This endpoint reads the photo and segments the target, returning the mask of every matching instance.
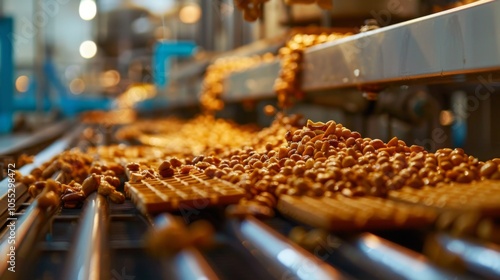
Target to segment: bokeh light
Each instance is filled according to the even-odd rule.
[[[200,6],[194,3],[192,3],[184,6],[180,9],[179,13],[179,17],[180,21],[186,24],[192,24],[197,22],[201,17],[201,10]]]
[[[22,75],[18,77],[15,82],[15,87],[18,92],[23,93],[27,91],[28,91],[29,85],[30,80],[29,79],[26,75]]]
[[[88,21],[94,19],[97,13],[97,6],[95,0],[81,0],[79,7],[79,14],[82,19]]]
[[[71,80],[69,87],[70,87],[70,89],[71,93],[76,95],[80,94],[84,91],[86,87],[85,83],[82,79],[78,78]]]
[[[81,56],[86,59],[89,59],[95,56],[97,52],[97,46],[94,41],[88,40],[83,42],[82,42],[79,49],[80,53]]]

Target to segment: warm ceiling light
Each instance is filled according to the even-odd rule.
[[[97,46],[94,41],[89,40],[81,43],[79,50],[82,57],[86,59],[89,59],[95,56],[97,52]]]
[[[29,79],[27,76],[23,75],[21,76],[20,76],[16,79],[15,84],[16,90],[21,93],[28,91],[29,85]]]
[[[188,24],[192,24],[197,22],[201,17],[201,10],[200,6],[194,3],[190,4],[188,4],[182,7],[180,11],[179,12],[179,18],[181,22]]]
[[[97,12],[97,6],[95,0],[82,0],[80,1],[79,10],[79,14],[82,19],[87,21],[91,20],[96,16]]]

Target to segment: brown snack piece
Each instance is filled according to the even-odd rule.
[[[115,190],[115,189],[111,184],[106,181],[101,181],[99,185],[97,190],[99,194],[106,196],[107,196],[114,192]]]
[[[160,175],[162,178],[166,178],[174,176],[175,172],[175,170],[174,169],[169,167],[170,168],[168,168],[161,170],[157,171],[161,174]]]
[[[174,175],[175,171],[172,167],[171,163],[168,161],[166,160],[162,162],[158,169],[158,172],[162,178],[172,177]]]
[[[102,170],[100,166],[97,166],[95,165],[91,167],[89,171],[89,172],[94,174],[101,175],[103,171]]]
[[[74,181],[72,181],[67,185],[70,187],[75,191],[78,192],[82,191],[82,185]]]
[[[170,163],[173,168],[176,168],[182,166],[182,162],[177,158],[176,157],[172,157],[170,160]]]
[[[36,182],[36,178],[32,175],[30,174],[28,175],[23,177],[22,182],[24,185],[29,186],[34,183]]]
[[[44,169],[41,175],[42,178],[46,179],[51,177],[55,172],[59,170],[60,164],[61,163],[57,160],[56,160],[52,162],[48,167]]]
[[[185,175],[189,174],[194,168],[194,166],[190,165],[184,165],[179,169],[179,173]]]
[[[59,195],[62,191],[61,183],[52,179],[50,179],[46,181],[46,185],[45,189],[49,191],[52,191]]]
[[[113,192],[109,194],[109,199],[114,203],[119,204],[123,204],[125,201],[125,197],[121,192],[114,190]]]
[[[497,170],[498,167],[496,163],[492,161],[487,161],[480,169],[480,176],[489,177],[494,174]]]
[[[110,169],[106,170],[105,173],[104,171],[102,175],[109,177],[115,177],[116,175],[116,173],[112,170],[108,170]]]
[[[32,175],[37,179],[41,178],[43,171],[41,168],[37,167],[33,169],[30,173]]]
[[[28,154],[23,153],[18,157],[16,165],[17,168],[21,168],[23,166],[27,164],[33,163],[34,161],[34,156],[26,155]]]
[[[35,185],[31,185],[28,189],[28,191],[29,195],[33,198],[37,197],[42,191],[44,189],[40,189]]]
[[[113,176],[119,176],[124,174],[125,170],[123,166],[119,164],[110,164],[109,166],[109,170],[114,172],[116,174]]]
[[[126,167],[128,170],[133,172],[141,170],[140,169],[140,165],[138,163],[134,162],[131,162],[127,164]]]
[[[89,196],[92,192],[97,191],[98,187],[99,186],[101,177],[99,175],[93,174],[83,181],[82,186],[82,190],[85,195],[85,196]]]
[[[75,202],[82,202],[84,201],[86,197],[85,196],[82,192],[74,192],[72,193],[68,193],[62,196],[61,199],[64,203]]]
[[[57,194],[53,191],[47,191],[42,194],[37,200],[37,206],[42,209],[47,209],[52,207],[56,207],[59,205],[60,201],[59,195]]]
[[[111,176],[105,176],[103,179],[114,187],[117,188],[119,187],[121,183],[119,178]]]

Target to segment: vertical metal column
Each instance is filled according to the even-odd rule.
[[[223,28],[227,37],[226,40],[226,45],[225,47],[229,50],[234,48],[238,45],[236,42],[236,35],[235,30],[237,30],[238,23],[236,21],[235,13],[237,9],[235,8],[232,0],[223,0],[222,5],[220,10],[221,18],[223,22]],[[231,13],[230,10],[229,6],[233,9]]]
[[[216,34],[215,35],[214,21],[215,15],[214,11],[219,7],[219,0],[215,0],[213,1],[200,1],[200,5],[202,10],[202,14],[201,19],[199,23],[201,27],[198,31],[200,40],[198,43],[206,50],[214,50],[215,46],[215,42],[214,38]]]
[[[0,133],[7,133],[11,131],[13,127],[13,104],[14,84],[13,71],[14,73],[13,50],[13,18],[1,17],[0,13]]]
[[[331,11],[327,10],[322,10],[321,13],[321,25],[324,27],[328,27],[328,28],[332,27],[332,18]]]
[[[35,30],[35,75],[37,84],[36,95],[36,114],[42,116],[43,112],[44,95],[46,94],[46,81],[43,66],[45,58],[46,53],[45,42],[45,28],[44,24],[37,24]],[[40,1],[34,0],[33,3],[33,20],[36,14],[43,12],[44,1]],[[37,118],[37,120],[42,120],[42,118]]]

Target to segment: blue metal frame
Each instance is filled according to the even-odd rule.
[[[14,81],[14,70],[13,47],[13,43],[11,40],[13,33],[13,19],[9,17],[1,17],[0,20],[0,133],[8,133],[12,131],[13,125],[13,109]]]
[[[154,48],[153,59],[154,79],[156,87],[160,89],[164,89],[168,85],[168,81],[170,69],[170,63],[171,57],[187,57],[193,55],[196,49],[196,45],[192,42],[188,41],[167,41],[165,40],[157,42]]]

